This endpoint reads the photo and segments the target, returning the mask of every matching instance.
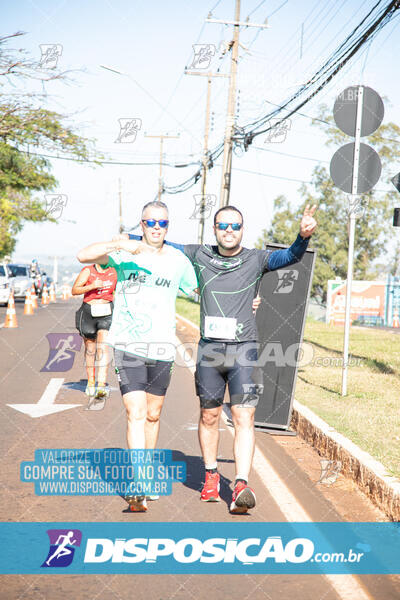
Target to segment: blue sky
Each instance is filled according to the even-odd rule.
[[[2,34],[25,31],[25,36],[13,40],[9,46],[25,48],[35,58],[40,59],[39,44],[62,44],[59,68],[74,70],[73,83],[49,82],[45,106],[67,115],[78,133],[97,140],[96,146],[110,161],[158,163],[159,142],[144,135],[171,134],[180,136],[164,143],[165,160],[172,163],[198,161],[202,152],[205,106],[206,79],[182,74],[193,56],[192,45],[199,42],[219,46],[231,38],[233,28],[217,24],[205,24],[205,18],[212,7],[214,18],[233,20],[234,0],[199,2],[195,0],[145,1],[103,0],[96,2],[18,0],[2,9]],[[256,10],[260,0],[242,0],[241,18],[262,24],[268,15],[270,28],[262,30],[252,42],[259,29],[241,28],[240,41],[250,52],[240,49],[237,123],[242,126],[270,110],[269,102],[280,103],[316,70],[376,2],[356,0],[296,1],[267,0]],[[156,197],[158,182],[158,166],[106,166],[93,168],[61,160],[52,160],[53,172],[59,183],[54,191],[68,195],[67,205],[58,224],[28,224],[19,236],[14,258],[27,259],[36,255],[74,256],[79,248],[91,242],[110,238],[118,231],[118,178],[122,183],[124,225],[131,226],[137,223],[142,205]],[[323,131],[312,126],[309,118],[294,116],[284,143],[270,143],[261,135],[244,156],[234,156],[231,201],[244,212],[246,225],[244,244],[252,247],[262,229],[269,226],[275,197],[283,193],[296,205],[299,201],[299,181],[309,181],[317,160],[329,161],[335,149],[325,147]],[[332,108],[336,96],[347,86],[363,82],[391,100],[385,104],[385,122],[391,120],[400,123],[399,80],[395,75],[396,58],[399,54],[398,16],[301,112],[315,117],[322,102]],[[201,193],[199,184],[179,195],[163,195],[170,209],[169,239],[188,243],[197,241],[197,220],[192,218],[195,204],[194,195]],[[210,137],[210,147],[216,146],[223,138],[228,85],[225,78],[213,80],[212,95],[213,127]],[[142,125],[134,143],[116,143],[120,118],[141,118]],[[184,169],[164,168],[164,181],[167,186],[177,185],[192,175],[196,166]],[[219,196],[221,170],[217,165],[209,174],[207,192]],[[211,69],[229,72],[229,54],[220,60],[219,55],[212,58]],[[206,243],[213,240],[210,219],[206,223]],[[39,84],[29,81],[24,90],[40,90]],[[106,65],[125,73],[119,75],[103,69],[99,65]],[[300,50],[302,22],[304,31],[302,54]],[[399,165],[393,165],[393,175],[399,171]],[[297,155],[290,158],[276,152]]]

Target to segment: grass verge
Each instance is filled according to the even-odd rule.
[[[200,305],[190,298],[181,297],[177,297],[176,304],[176,312],[192,322],[199,327],[200,325]]]

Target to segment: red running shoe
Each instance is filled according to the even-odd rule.
[[[232,502],[230,506],[230,512],[234,514],[242,514],[246,513],[250,509],[255,507],[256,501],[256,497],[254,491],[246,484],[240,481],[235,485],[232,497]]]
[[[220,500],[219,492],[220,488],[220,476],[218,472],[213,473],[206,471],[206,476],[205,483],[203,489],[201,493],[201,500],[207,502],[219,502]]]

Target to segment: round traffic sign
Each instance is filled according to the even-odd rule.
[[[334,105],[333,113],[335,122],[338,128],[348,135],[355,137],[358,95],[360,87],[363,87],[362,111],[361,126],[361,137],[370,135],[381,125],[384,114],[384,105],[382,100],[378,93],[370,87],[362,86],[350,86],[343,91],[337,98]]]
[[[366,144],[360,142],[360,147],[357,188],[356,193],[359,194],[369,192],[379,179],[382,170],[381,163],[378,153],[372,148]],[[353,166],[355,142],[351,142],[343,146],[336,151],[331,160],[330,167],[330,171],[331,177],[337,187],[347,193],[352,193]]]

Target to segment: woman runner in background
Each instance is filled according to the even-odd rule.
[[[106,386],[108,363],[108,350],[105,342],[112,319],[114,290],[117,282],[117,275],[115,269],[111,267],[104,269],[99,265],[93,264],[83,268],[76,279],[72,288],[72,295],[79,295],[84,294],[82,306],[76,313],[76,326],[84,341],[85,347],[85,358],[88,382],[85,392],[88,396],[98,399],[106,399],[109,395],[109,391]],[[96,364],[98,368],[97,375],[97,391],[96,386],[95,368]]]

